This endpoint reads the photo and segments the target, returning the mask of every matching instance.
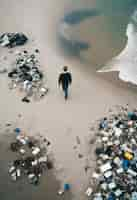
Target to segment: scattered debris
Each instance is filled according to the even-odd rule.
[[[9,87],[11,89],[17,88],[18,87],[23,93],[24,91],[25,96],[26,97],[22,98],[22,102],[30,103],[30,99],[32,96],[35,100],[39,100],[41,99],[47,94],[48,90],[48,89],[45,85],[44,80],[44,76],[43,72],[39,69],[40,67],[39,61],[37,59],[35,54],[29,54],[28,51],[24,50],[26,51],[20,52],[17,54],[17,58],[13,68],[8,74],[8,76],[11,80]]]
[[[59,189],[61,190],[58,191],[58,195],[63,195],[64,194],[64,190]]]
[[[5,33],[1,35],[0,38],[0,42],[1,46],[5,47],[9,47],[12,48],[12,47],[24,45],[28,40],[27,36],[22,33]]]
[[[96,200],[137,200],[137,111],[130,112],[122,107],[122,108],[119,112],[115,114],[111,113],[110,117],[104,119],[99,121],[98,128],[95,129],[97,138],[96,143],[97,146],[95,151],[96,157],[96,169],[92,176],[91,182],[91,186],[87,189],[86,194],[87,196],[91,196],[91,199]]]
[[[78,156],[78,158],[82,159],[84,156],[83,155],[79,153]]]
[[[22,100],[22,102],[30,103],[30,100],[26,97],[25,96]]]
[[[86,191],[86,195],[89,197],[90,197],[93,191],[92,192],[92,188],[89,187]]]
[[[39,184],[40,180],[40,178],[44,172],[45,171],[53,168],[53,164],[50,159],[49,161],[48,147],[46,143],[44,143],[44,149],[43,146],[41,148],[41,141],[37,140],[33,137],[28,137],[22,134],[22,132],[20,128],[16,128],[14,131],[17,133],[15,141],[10,144],[10,148],[12,152],[16,153],[17,158],[13,161],[12,162],[9,167],[9,173],[10,175],[12,180],[15,181],[19,180],[24,177],[25,178],[26,177],[31,184],[35,185]],[[46,148],[46,152],[45,150]]]
[[[64,194],[65,192],[70,190],[70,184],[66,183],[65,183],[63,188],[62,188],[58,191],[58,195],[60,195],[60,196]]]

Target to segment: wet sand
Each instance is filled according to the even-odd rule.
[[[47,76],[48,85],[50,89],[49,94],[41,102],[33,102],[29,104],[25,104],[21,102],[22,95],[18,90],[10,91],[8,88],[8,79],[6,75],[0,75],[0,89],[1,93],[0,108],[0,120],[1,124],[5,124],[5,122],[14,122],[29,133],[34,134],[40,133],[48,138],[51,142],[54,155],[55,156],[57,169],[56,178],[62,182],[69,182],[71,185],[73,195],[75,200],[86,200],[85,191],[89,183],[89,179],[84,170],[85,164],[87,159],[88,149],[86,141],[90,133],[90,128],[91,122],[107,114],[108,110],[115,105],[124,105],[129,104],[129,107],[137,107],[137,95],[135,91],[114,83],[114,81],[108,81],[102,78],[100,74],[95,72],[95,67],[90,64],[86,64],[82,61],[78,60],[74,57],[67,57],[58,49],[58,45],[56,31],[59,21],[62,17],[65,11],[72,9],[72,4],[76,9],[78,3],[80,7],[86,4],[89,6],[92,0],[83,1],[81,0],[81,4],[73,1],[60,0],[60,5],[57,6],[53,0],[49,1],[45,1],[41,0],[37,2],[24,0],[20,2],[16,0],[11,1],[7,0],[1,0],[0,15],[0,21],[1,31],[22,31],[28,34],[29,38],[33,38],[27,45],[22,48],[24,49],[30,49],[39,48],[41,53],[40,56],[41,64]],[[58,75],[63,65],[68,65],[73,75],[73,81],[68,102],[65,102],[62,92],[58,89],[57,82]],[[13,59],[16,50],[20,50],[21,48],[15,48],[12,54],[8,54],[6,49],[0,48],[0,55],[2,56],[6,55],[10,61]],[[34,191],[35,195],[37,192],[40,196],[39,200],[45,197],[45,186],[47,183],[45,178],[42,188],[42,192]],[[102,47],[105,54],[103,60],[111,49],[113,51],[113,45],[108,49],[108,44],[106,47]],[[25,192],[24,189],[20,197],[24,196],[32,190],[28,191],[26,186]],[[77,145],[76,136],[80,136],[81,144]],[[79,153],[84,154],[82,159],[77,158]],[[7,180],[3,183],[0,178],[0,184],[7,185]],[[4,187],[1,187],[1,192],[5,193]],[[8,187],[10,196],[12,188]],[[20,113],[22,118],[17,118]],[[12,190],[15,191],[19,194],[15,188]],[[78,146],[75,150],[73,146]],[[98,55],[96,52],[94,58]],[[50,183],[48,187],[54,184]],[[55,177],[52,178],[56,182]],[[59,197],[54,196],[54,199]],[[114,55],[110,53],[109,56]]]

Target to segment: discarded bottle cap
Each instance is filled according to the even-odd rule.
[[[66,191],[70,190],[70,184],[66,183],[64,185],[64,190]]]
[[[15,132],[18,136],[21,132],[21,129],[19,128],[15,128]]]

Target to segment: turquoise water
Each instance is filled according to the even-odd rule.
[[[78,2],[75,2],[75,8],[68,12],[66,12],[64,16],[60,22],[59,39],[61,48],[67,55],[72,56],[82,57],[84,61],[91,64],[96,69],[100,67],[113,57],[119,54],[125,46],[127,41],[126,32],[127,26],[130,20],[132,14],[137,6],[137,0],[96,0],[87,2],[87,8],[85,0],[85,7],[81,8],[78,6],[76,10],[76,5]],[[79,1],[79,5],[81,2],[83,1]]]

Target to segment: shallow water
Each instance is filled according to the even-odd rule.
[[[137,51],[136,52],[137,38],[137,10],[135,10],[130,19],[130,21],[127,27],[127,29],[125,35],[127,36],[128,40],[126,45],[123,51],[116,57],[115,57],[103,67],[102,71],[119,71],[119,76],[123,81],[130,82],[134,84],[137,84],[137,63],[136,55]]]
[[[63,21],[60,26],[60,32],[59,30],[61,48],[65,49],[65,53],[72,56],[77,56],[82,58],[86,62],[91,64],[94,69],[98,69],[99,68],[114,56],[118,55],[125,46],[127,41],[126,33],[126,29],[130,19],[130,17],[134,10],[137,3],[135,0],[109,0],[105,1],[105,0],[100,1],[96,0],[88,3],[88,9],[85,2],[85,7],[81,8],[76,8],[71,12],[66,13]]]

